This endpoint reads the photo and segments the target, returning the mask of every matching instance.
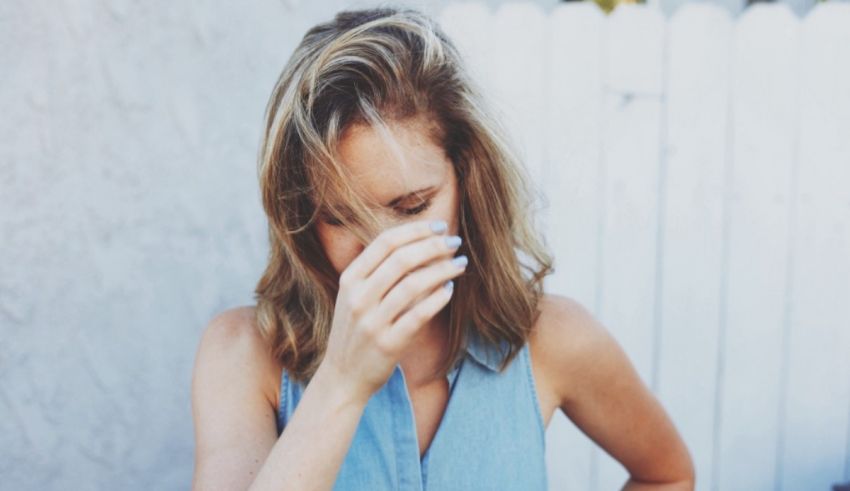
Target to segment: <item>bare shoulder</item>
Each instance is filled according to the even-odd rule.
[[[245,490],[252,481],[277,439],[277,402],[279,394],[280,369],[257,328],[253,307],[239,307],[216,314],[209,322],[202,334],[197,350],[192,379],[191,398],[195,437],[195,469],[192,489],[224,488]]]
[[[610,356],[619,350],[619,346],[604,326],[598,322],[586,307],[576,300],[566,296],[554,294],[545,294],[541,299],[539,306],[540,314],[533,328],[529,343],[533,358],[539,367],[541,382],[551,392],[551,397],[556,399],[558,406],[562,406],[573,398],[578,397],[582,378],[581,374],[587,362],[599,361],[601,357]]]
[[[580,303],[570,298],[558,295],[545,295],[540,304],[540,313],[529,342],[534,362],[538,367],[552,405],[558,407],[578,428],[623,465],[635,481],[680,483],[682,489],[693,489],[694,475],[693,465],[687,447],[661,404],[643,381],[625,352],[610,332]]]
[[[276,408],[279,397],[281,364],[271,356],[270,350],[257,325],[254,306],[247,305],[224,310],[210,319],[202,335],[198,349],[198,358],[195,363],[208,363],[229,372],[252,376],[251,380],[259,382],[258,386],[262,388],[262,392],[271,406]],[[242,380],[243,384],[250,381]]]

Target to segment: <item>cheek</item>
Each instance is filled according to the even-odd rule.
[[[319,224],[317,227],[317,235],[326,255],[337,273],[341,273],[357,256],[362,251],[363,247],[359,245],[354,235],[341,228],[332,227],[324,224]]]
[[[460,197],[454,185],[447,195],[446,199],[440,204],[439,209],[435,214],[435,218],[440,218],[446,221],[449,226],[448,233],[455,236],[459,231],[460,225]]]

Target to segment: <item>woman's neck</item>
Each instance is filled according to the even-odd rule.
[[[448,319],[447,310],[445,310],[430,320],[426,325],[422,326],[408,346],[407,350],[399,362],[404,373],[406,383],[411,390],[428,384],[436,380],[434,373],[437,369],[448,346]]]

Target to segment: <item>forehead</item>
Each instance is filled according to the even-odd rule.
[[[338,148],[338,152],[343,164],[352,175],[354,186],[364,191],[369,198],[382,204],[394,198],[404,191],[440,184],[451,169],[451,164],[442,147],[434,141],[432,125],[422,120],[412,120],[407,122],[388,122],[385,130],[364,125],[355,125],[348,128],[342,135]]]

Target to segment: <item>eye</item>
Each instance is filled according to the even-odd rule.
[[[415,207],[411,208],[399,208],[399,212],[405,215],[416,215],[421,213],[430,207],[432,201],[428,200]]]
[[[327,213],[323,213],[320,215],[320,219],[325,223],[330,226],[332,226],[337,227],[342,225],[342,222],[338,220],[331,215]]]
[[[430,199],[412,208],[397,208],[397,213],[408,216],[417,215],[428,209],[432,203]],[[330,226],[338,227],[344,224],[330,215],[330,214],[324,213],[320,216],[322,221]]]

